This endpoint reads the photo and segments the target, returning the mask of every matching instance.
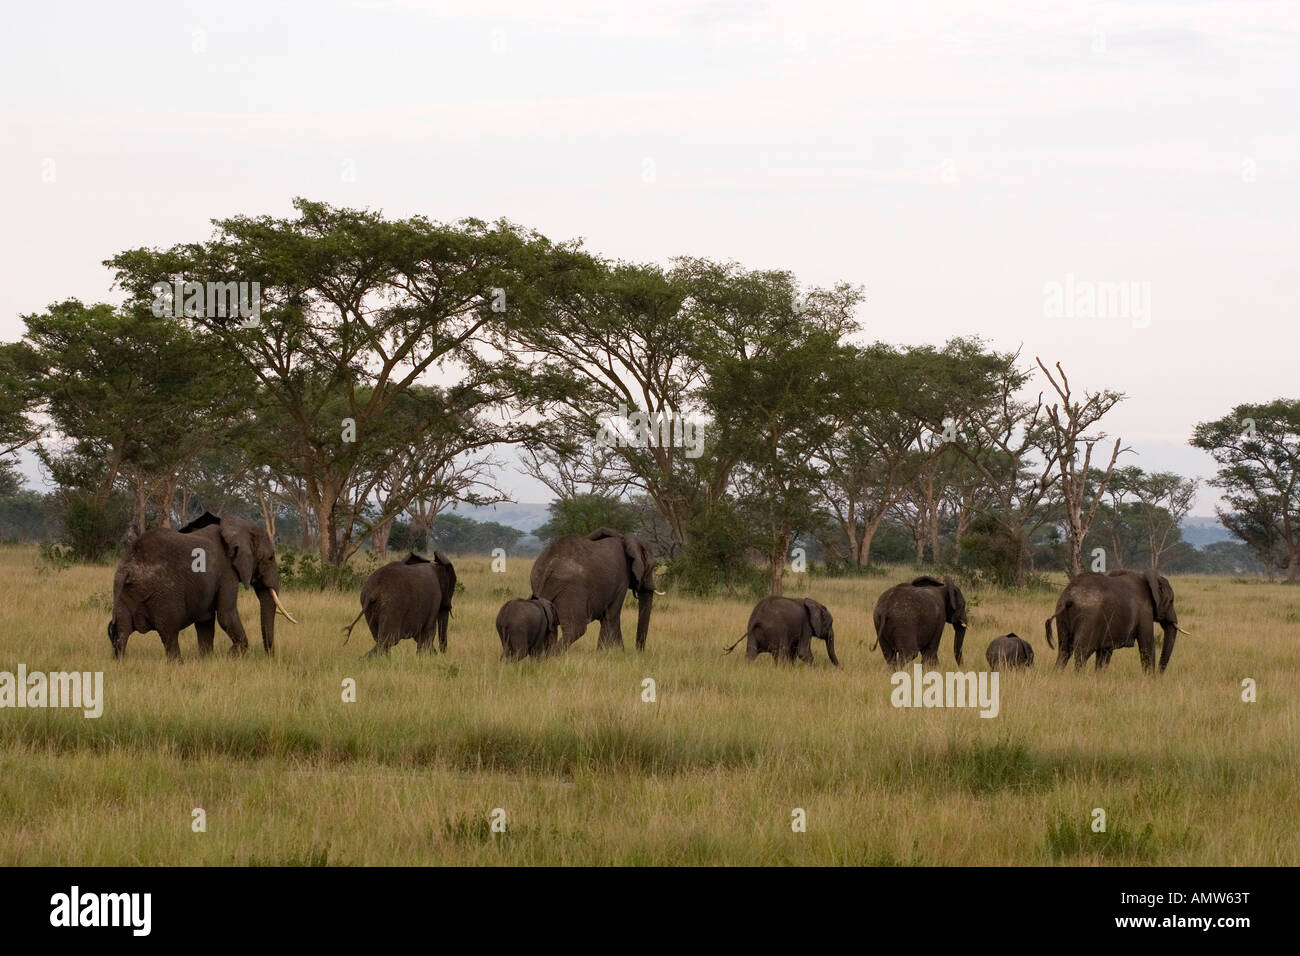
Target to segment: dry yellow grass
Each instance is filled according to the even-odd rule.
[[[0,710],[0,864],[498,864],[1043,864],[1295,864],[1300,858],[1297,701],[1300,688],[1300,588],[1209,578],[1175,578],[1181,620],[1196,636],[1181,638],[1167,675],[1143,676],[1135,649],[1118,652],[1108,672],[1055,672],[1041,632],[1054,592],[973,592],[966,668],[983,669],[987,641],[1010,630],[1033,642],[1039,663],[1031,673],[1002,675],[1000,716],[982,720],[974,710],[896,710],[889,705],[890,674],[871,644],[871,609],[880,590],[911,572],[870,579],[795,579],[786,593],[814,595],[834,611],[842,669],[831,669],[816,642],[817,666],[780,667],[719,652],[743,630],[750,602],[660,597],[645,654],[597,651],[595,627],[562,659],[503,663],[492,622],[502,600],[527,593],[528,560],[493,575],[483,557],[456,560],[465,591],[456,598],[448,655],[421,659],[407,641],[386,661],[361,661],[370,641],[362,625],[345,648],[340,629],[357,613],[356,595],[289,591],[283,597],[302,625],[282,624],[274,661],[260,651],[252,593],[240,605],[255,650],[240,661],[223,656],[229,641],[218,630],[218,656],[199,662],[192,630],[182,633],[183,665],[166,664],[157,635],[133,635],[126,661],[114,664],[106,635],[112,568],[43,569],[33,548],[7,547],[0,554],[6,588],[0,614],[0,670],[103,670],[106,704],[98,721],[67,710]],[[507,832],[492,834],[487,819],[495,807],[506,812]],[[1088,828],[1094,807],[1108,811],[1106,834]],[[357,703],[343,703],[340,685],[349,676],[357,683]],[[1258,703],[1242,703],[1241,681],[1258,681]],[[807,811],[807,833],[791,832],[792,809]],[[645,677],[657,681],[657,703],[640,701]],[[191,810],[206,810],[207,832],[191,831]],[[950,631],[941,650],[940,667],[953,668]],[[624,611],[629,646],[635,612]]]

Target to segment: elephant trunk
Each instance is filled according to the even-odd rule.
[[[648,636],[649,625],[655,593],[652,588],[636,592],[638,603],[638,615],[636,635],[636,645],[638,650],[643,650]]]
[[[834,666],[841,666],[837,658],[835,652],[834,634],[830,633],[825,638],[826,649],[828,654],[829,659]]]
[[[1163,633],[1163,639],[1159,665],[1160,672],[1164,672],[1171,657],[1178,632],[1178,626],[1176,622],[1166,622],[1162,623]]]
[[[270,588],[264,588],[257,591],[260,608],[260,626],[263,645],[267,654],[274,654],[274,643],[275,621],[277,610],[277,604],[274,590]]]
[[[966,632],[966,626],[963,624],[954,624],[954,653],[957,664],[960,665],[963,663],[962,652],[964,639]]]

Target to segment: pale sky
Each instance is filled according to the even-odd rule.
[[[9,7],[0,46],[0,338],[17,338],[21,315],[67,297],[118,301],[101,260],[125,248],[207,238],[210,219],[243,213],[288,215],[294,195],[403,216],[507,218],[614,258],[659,261],[681,254],[738,260],[749,268],[788,268],[810,285],[844,280],[865,286],[864,336],[908,344],[978,333],[997,347],[1063,363],[1077,387],[1113,387],[1130,396],[1106,421],[1138,454],[1125,462],[1209,477],[1213,462],[1184,444],[1193,426],[1242,402],[1300,396],[1300,4],[1251,2],[764,2],[660,3],[647,12],[595,1],[227,3],[32,4]],[[1150,322],[1044,317],[1044,286],[1073,282],[1150,283]],[[502,477],[523,501],[549,497],[528,479]],[[1215,496],[1205,492],[1193,512],[1211,514]]]

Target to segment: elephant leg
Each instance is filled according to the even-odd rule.
[[[194,624],[197,638],[198,651],[199,657],[206,657],[211,655],[213,651],[215,630],[215,620],[211,618],[206,621],[199,621]]]
[[[587,623],[578,618],[562,622],[560,626],[561,635],[559,645],[559,650],[564,651],[583,636],[587,627]]]
[[[159,632],[161,641],[164,647],[166,657],[170,660],[179,662],[181,658],[179,646],[179,635],[176,629],[165,630],[160,627]]]
[[[602,648],[613,647],[620,649],[625,647],[621,634],[621,623],[620,618],[616,616],[612,621],[608,618],[601,619],[597,646]]]
[[[938,664],[938,653],[939,641],[937,640],[920,648],[919,652],[922,659],[923,666],[937,668]]]
[[[598,647],[617,647],[624,650],[624,645],[621,633],[621,615],[623,600],[619,599],[609,608],[601,618],[601,625],[598,640]]]
[[[811,650],[811,642],[810,638],[801,638],[793,652],[797,659],[806,663],[812,664],[814,660]]]
[[[1155,664],[1155,643],[1154,634],[1151,627],[1140,629],[1137,639],[1143,671],[1153,672]]]
[[[1096,653],[1095,669],[1099,671],[1108,667],[1113,653],[1113,648],[1100,648]]]
[[[746,657],[747,661],[752,661],[757,657],[760,652],[755,635],[752,632],[747,635],[746,652]]]
[[[447,638],[449,618],[449,612],[443,612],[438,619],[438,644],[440,652],[445,653],[447,648]]]
[[[219,605],[217,612],[217,620],[223,631],[232,639],[231,657],[239,656],[247,652],[249,646],[247,636],[233,600],[229,605],[223,607]]]
[[[415,640],[418,654],[429,654],[435,652],[434,637],[436,636],[432,633],[425,633],[417,636]]]

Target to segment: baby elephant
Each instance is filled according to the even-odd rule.
[[[367,656],[387,655],[392,647],[401,640],[410,638],[416,641],[418,652],[433,652],[435,635],[442,651],[446,650],[447,626],[456,579],[453,564],[443,552],[435,552],[433,562],[412,553],[404,560],[392,562],[377,569],[365,581],[360,596],[362,611],[345,630],[349,638],[353,626],[364,616],[376,644]]]
[[[784,659],[797,658],[808,663],[812,663],[811,637],[824,639],[830,662],[839,667],[834,647],[833,618],[826,607],[811,599],[797,600],[769,595],[756,605],[749,618],[746,634],[727,649],[728,654],[743,640],[747,640],[746,660],[753,660],[759,653],[771,653],[777,663]]]
[[[1005,668],[1025,668],[1033,666],[1034,654],[1031,644],[1013,633],[993,639],[986,652],[986,659],[991,669],[998,670]]]
[[[542,657],[554,646],[557,637],[558,617],[554,606],[550,600],[533,596],[528,599],[512,599],[503,605],[496,618],[496,628],[501,641],[504,654],[507,659],[518,660],[528,657]]]

